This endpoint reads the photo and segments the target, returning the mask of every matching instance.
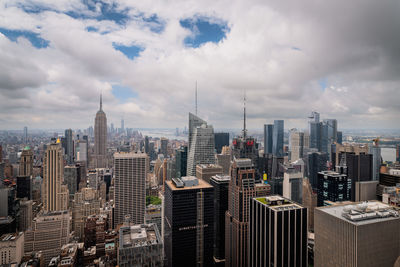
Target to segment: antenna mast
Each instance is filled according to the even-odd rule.
[[[243,101],[244,105],[243,112],[244,112],[243,117],[244,115],[243,124],[243,137],[245,140],[246,136],[246,131],[247,133],[246,124],[246,92],[244,89],[244,94]]]

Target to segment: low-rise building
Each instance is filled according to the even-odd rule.
[[[24,254],[24,235],[23,231],[18,233],[13,233],[5,234],[0,237],[0,265],[3,266],[7,266],[11,264],[19,264]]]

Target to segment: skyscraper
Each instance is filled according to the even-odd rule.
[[[222,147],[227,146],[229,146],[229,133],[219,132],[221,133],[214,133],[215,141],[215,146],[216,152],[217,154],[221,153],[222,149]]]
[[[165,159],[166,158],[168,157],[168,139],[163,137],[160,141],[161,145],[160,150],[160,154],[163,154]]]
[[[65,144],[66,144],[65,148],[65,152],[67,163],[68,164],[73,164],[74,157],[72,133],[72,130],[70,129],[66,129],[65,132],[65,140],[66,138]]]
[[[194,133],[194,129],[201,126],[201,125],[206,124],[208,123],[197,116],[191,113],[189,113],[189,127],[188,144],[188,151],[190,151],[191,144],[192,142],[192,138]]]
[[[290,157],[290,161],[293,162],[303,157],[304,151],[304,133],[302,132],[296,131],[292,131],[290,134],[290,142],[291,146]]]
[[[318,152],[309,152],[307,155],[307,170],[306,172],[309,179],[311,185],[313,189],[317,189],[318,177],[318,173],[327,169],[327,165],[328,157],[326,153]]]
[[[217,175],[210,178],[210,183],[214,188],[214,222],[215,226],[214,241],[215,246],[214,251],[214,258],[215,266],[225,266],[225,214],[228,209],[228,193],[230,178],[230,176]]]
[[[381,147],[380,149],[377,139],[372,146],[369,146],[369,154],[372,154],[372,180],[379,181],[380,169],[382,160],[381,159]]]
[[[248,245],[249,217],[250,199],[258,195],[257,188],[258,188],[255,183],[255,170],[250,159],[234,159],[231,169],[231,178],[229,186],[229,192],[228,211],[226,212],[225,223],[225,250],[226,266],[233,266],[237,267],[244,266],[248,266]]]
[[[399,256],[400,246],[400,218],[398,212],[382,202],[374,201],[370,201],[362,203],[354,203],[354,205],[337,205],[315,208],[315,249],[314,253],[315,261],[315,266],[333,267],[334,266],[352,267],[361,266],[396,266],[394,263]]]
[[[183,146],[176,150],[176,154],[175,158],[176,162],[176,178],[179,178],[183,176],[186,176],[187,172],[187,162],[188,148],[187,146]]]
[[[26,146],[23,150],[21,154],[19,166],[19,176],[31,176],[33,173],[33,153],[29,146]]]
[[[302,172],[292,167],[290,167],[285,170],[284,174],[283,185],[283,196],[293,201],[298,203],[302,203],[302,191],[303,177],[304,177]]]
[[[270,124],[265,124],[264,127],[264,154],[272,154],[273,140],[273,129],[274,125]]]
[[[284,129],[284,121],[282,120],[274,120],[273,135],[273,145],[272,150],[273,155],[278,156],[276,157],[281,157],[284,155],[283,153],[283,149]]]
[[[94,144],[95,142],[94,151],[94,158],[95,162],[94,163],[95,167],[99,168],[103,168],[106,167],[106,159],[107,137],[107,120],[106,115],[102,109],[102,97],[100,94],[100,108],[98,112],[97,111],[95,120],[94,139]]]
[[[174,178],[170,181],[165,181],[165,215],[164,219],[165,231],[164,237],[165,243],[165,252],[167,260],[166,266],[171,267],[196,266],[213,266],[213,251],[214,229],[214,208],[213,187],[205,181],[189,176],[190,177]]]
[[[310,148],[315,148],[319,150],[321,145],[321,131],[320,114],[317,112],[313,111],[309,117],[309,124],[310,144]]]
[[[50,143],[47,147],[44,158],[43,165],[43,176],[42,193],[42,197],[43,207],[46,212],[53,211],[66,210],[68,203],[68,190],[66,186],[62,185],[64,174],[63,154],[60,142],[58,139],[57,143]]]
[[[318,191],[317,206],[324,206],[326,201],[330,201],[334,202],[341,201],[347,201],[351,199],[351,181],[346,175],[331,171],[322,171],[318,173]]]
[[[191,142],[189,145],[188,159],[187,164],[187,175],[192,176],[196,176],[196,165],[201,164],[215,164],[215,155],[214,132],[213,127],[192,114],[189,112],[189,125],[191,125],[192,136],[191,137],[189,132],[189,138]],[[193,126],[200,121],[204,123],[200,126]]]
[[[148,156],[144,153],[114,153],[114,170],[115,176],[114,187],[115,217],[115,226],[124,222],[125,215],[129,215],[134,224],[143,224],[145,215],[145,203],[146,191],[145,186],[149,163],[148,162]]]
[[[396,162],[400,162],[400,144],[397,144],[396,147]],[[1,163],[1,159],[0,161]]]
[[[26,125],[24,128],[23,136],[23,140],[24,144],[27,144],[28,140],[28,128]]]
[[[249,249],[250,253],[249,266],[253,267],[274,266],[293,266],[308,267],[307,242],[308,229],[307,220],[307,209],[300,205],[278,195],[264,197],[252,198],[250,204],[250,228],[249,233],[250,245]]]

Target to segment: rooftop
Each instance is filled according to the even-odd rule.
[[[161,242],[161,240],[158,234],[155,224],[143,224],[141,225],[136,225],[122,226],[120,229],[120,247],[139,247],[157,244]]]
[[[341,219],[349,223],[356,225],[362,225],[380,222],[396,219],[399,219],[399,213],[390,206],[379,201],[370,201],[366,202],[352,202],[352,205],[340,204],[331,206],[319,207],[318,209],[330,215]]]
[[[14,240],[18,239],[19,236],[22,235],[22,232],[18,233],[11,233],[3,234],[0,238],[0,242],[14,241]]]
[[[209,179],[211,179],[217,182],[229,182],[231,179],[232,178],[228,175],[218,175],[218,174],[213,176]]]
[[[253,198],[257,201],[271,208],[272,209],[279,211],[284,210],[295,209],[299,209],[303,208],[303,207],[290,200],[283,197],[279,195],[272,195],[270,196]]]
[[[220,165],[216,164],[200,164],[196,165],[196,168],[199,169],[222,169],[222,167]]]
[[[213,188],[210,184],[205,181],[201,179],[197,179],[197,178],[193,176],[188,176],[190,177],[174,178],[173,177],[172,181],[168,181],[164,182],[172,189],[170,190],[187,190],[196,189]]]
[[[142,158],[147,157],[147,155],[146,153],[142,153],[124,152],[118,152],[114,153],[114,155],[115,160],[116,159],[133,158]]]

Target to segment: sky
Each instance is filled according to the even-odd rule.
[[[308,115],[314,110],[320,112],[322,118],[336,118],[340,129],[400,128],[400,1],[376,0],[332,1],[296,0],[280,1],[258,0],[245,1],[211,0],[198,1],[64,0],[2,0],[0,4],[0,129],[21,129],[25,126],[38,129],[86,128],[94,124],[94,118],[99,106],[99,95],[103,94],[103,109],[107,115],[108,123],[119,127],[121,118],[125,119],[125,127],[140,128],[182,128],[188,124],[188,112],[195,112],[195,83],[198,88],[198,115],[217,128],[242,128],[244,91],[246,95],[247,124],[250,129],[262,129],[264,123],[272,123],[274,119],[285,119],[285,128],[306,128]]]

